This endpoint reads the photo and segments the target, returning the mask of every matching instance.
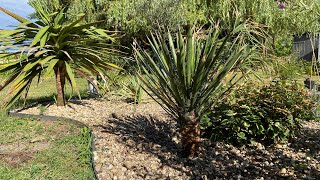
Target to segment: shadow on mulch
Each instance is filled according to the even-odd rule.
[[[309,148],[310,155],[316,159],[315,167],[310,165],[308,160],[302,159],[295,160],[287,156],[283,149],[278,149],[274,147],[267,148],[266,150],[259,150],[255,147],[248,146],[244,148],[237,148],[231,145],[225,143],[219,142],[212,143],[207,141],[203,142],[200,151],[199,156],[195,158],[181,158],[181,147],[172,140],[175,133],[174,130],[177,126],[172,122],[164,122],[152,117],[138,116],[133,117],[115,118],[109,121],[110,125],[102,126],[104,132],[118,135],[122,138],[122,142],[134,150],[145,152],[149,153],[158,157],[163,165],[169,166],[181,172],[185,173],[192,179],[213,179],[217,178],[222,179],[261,179],[263,176],[263,179],[318,179],[320,176],[320,169],[316,165],[319,160],[319,143],[320,133],[309,129],[304,129],[304,137],[298,137],[296,142],[292,143],[292,147],[285,149],[294,152],[299,150],[303,152]],[[128,145],[125,141],[132,140],[134,144]],[[167,174],[163,174],[162,177],[167,177]],[[305,136],[309,137],[306,140]]]
[[[291,143],[290,147],[294,149],[297,152],[303,152],[307,154],[308,156],[316,158],[319,162],[320,160],[320,129],[303,128],[300,135],[296,138],[291,141]]]

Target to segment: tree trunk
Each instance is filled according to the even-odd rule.
[[[55,73],[56,82],[57,94],[57,106],[65,106],[65,92],[64,94],[65,80],[66,70],[64,65],[63,62],[62,63],[58,63],[58,66],[54,69]]]
[[[184,117],[185,122],[181,130],[181,140],[183,148],[183,156],[187,157],[190,156],[196,156],[198,152],[199,148],[199,145],[201,141],[200,134],[200,123],[197,117],[192,113],[191,114],[193,115],[188,115]]]

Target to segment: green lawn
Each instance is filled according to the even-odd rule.
[[[56,89],[55,80],[52,76],[52,78],[47,77],[42,79],[39,84],[38,84],[36,80],[32,82],[28,95],[26,99],[26,104],[27,104],[44,100],[54,101],[56,96]],[[76,78],[77,84],[81,97],[85,97],[87,95],[88,87],[87,80],[82,78]],[[77,92],[73,92],[69,84],[67,84],[66,87],[65,91],[66,95],[66,99],[68,99],[71,97],[78,97],[78,93]],[[2,102],[4,102],[6,97],[8,97],[8,89],[10,88],[7,88],[0,92],[0,98]],[[25,100],[23,94],[23,97],[15,104],[13,108],[20,107],[22,106]],[[4,79],[2,78],[4,77],[0,78],[0,79]]]
[[[90,163],[90,138],[88,130],[85,128],[80,128],[70,123],[63,121],[42,121],[31,119],[23,119],[8,117],[2,113],[0,115],[0,179],[94,179],[94,175]]]

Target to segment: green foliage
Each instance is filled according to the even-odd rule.
[[[39,104],[37,108],[40,112],[39,113],[40,115],[44,115],[45,111],[47,111],[47,106],[45,106],[41,104],[40,105]]]
[[[254,142],[259,142],[268,145],[289,139],[299,132],[302,120],[309,120],[314,119],[314,112],[313,114],[314,103],[312,99],[308,96],[308,92],[301,86],[295,82],[279,81],[281,82],[272,82],[271,84],[261,87],[257,87],[253,84],[248,84],[237,89],[234,94],[223,100],[213,108],[213,110],[208,116],[210,120],[204,119],[203,124],[207,130],[207,135],[211,136],[212,140],[220,139],[229,141],[235,144],[240,144]]]
[[[105,95],[111,95],[108,93],[110,93],[114,95],[126,98],[126,102],[132,103],[139,104],[143,102],[143,92],[141,80],[135,75],[127,73],[125,73],[121,71],[108,71],[110,72],[106,73],[107,81],[104,85],[107,90],[110,91]]]
[[[310,75],[314,74],[312,71],[312,64],[303,60],[298,60],[294,58],[291,56],[288,56],[280,58],[275,58],[272,66],[275,74],[275,77],[279,78],[282,80],[296,80],[300,78],[301,78],[302,75]]]
[[[163,0],[125,0],[121,1],[115,1],[111,2],[108,12],[109,16],[108,19],[112,19],[117,26],[116,28],[124,31],[129,34],[140,35],[136,33],[147,33],[151,30],[156,30],[160,28],[168,28],[172,31],[176,31],[181,25],[185,25],[189,22],[190,23],[194,23],[205,19],[203,10],[199,10],[196,5],[199,4],[194,1]]]
[[[269,30],[273,34],[281,36],[291,34],[289,35],[299,34],[307,32],[318,32],[320,25],[318,21],[319,14],[320,10],[320,2],[311,0],[295,0],[285,1],[285,8],[280,10],[279,5],[279,1],[269,0],[262,0],[258,1],[254,0],[206,0],[209,6],[208,10],[209,15],[214,19],[221,19],[222,22],[231,22],[228,20],[233,18],[234,13],[238,13],[241,18],[242,16],[243,20],[250,18],[252,21],[266,25]]]
[[[236,19],[231,29],[223,29],[217,24],[206,32],[200,30],[196,32],[189,24],[186,38],[180,31],[173,37],[169,31],[167,36],[163,36],[158,33],[152,34],[149,40],[151,52],[140,47],[135,49],[136,57],[141,73],[137,74],[143,83],[144,90],[168,112],[180,124],[181,141],[183,148],[183,154],[187,156],[196,154],[200,143],[200,120],[204,114],[208,111],[214,102],[213,97],[222,97],[231,90],[229,87],[237,83],[242,76],[238,71],[240,70],[245,73],[250,70],[251,63],[256,54],[256,46],[249,43],[253,32],[249,23],[241,23]],[[221,88],[223,83],[228,88]],[[226,36],[221,36],[222,32]],[[249,68],[245,67],[249,64]]]
[[[65,8],[57,12],[48,15],[42,8],[41,1],[34,1],[32,5],[41,19],[35,22],[30,21],[1,8],[1,10],[22,23],[14,30],[4,30],[0,31],[0,37],[4,45],[3,48],[7,50],[11,49],[11,51],[7,51],[0,54],[1,59],[10,57],[9,61],[0,65],[0,73],[5,72],[11,72],[0,89],[1,90],[5,87],[11,85],[8,96],[12,97],[7,103],[6,108],[10,107],[17,99],[19,99],[24,91],[28,92],[31,82],[36,78],[39,80],[41,76],[54,72],[57,80],[58,100],[58,105],[62,98],[64,102],[64,82],[66,81],[70,83],[73,89],[77,91],[77,86],[74,71],[78,71],[87,76],[94,74],[102,75],[106,68],[117,68],[117,66],[107,62],[100,57],[105,53],[113,52],[109,42],[113,40],[113,34],[105,30],[93,27],[102,22],[97,22],[81,24],[86,15],[79,15],[77,20],[70,22],[66,17],[67,9]]]
[[[135,104],[139,104],[142,103],[143,92],[142,83],[140,79],[136,76],[132,76],[129,80],[127,84],[124,85],[124,87],[127,92],[132,100]]]
[[[82,163],[86,164],[91,165],[92,161],[92,156],[93,156],[91,147],[92,145],[92,136],[90,128],[84,127],[80,130],[81,137],[80,141],[81,143],[80,150],[81,148],[79,155],[80,153],[80,158],[79,158]]]
[[[122,89],[126,81],[127,81],[125,76],[122,72],[118,71],[108,71],[110,72],[106,73],[107,81],[104,86],[109,92],[120,91],[120,89]]]
[[[86,15],[84,19],[83,18],[83,22],[89,23],[94,22],[99,20],[103,20],[106,18],[107,14],[106,15],[108,4],[109,4],[109,0],[63,0],[65,1],[59,0],[41,0],[41,7],[45,13],[50,14],[54,13],[64,8],[68,8],[68,11],[67,18],[70,22],[78,19],[78,15],[81,14],[85,13]],[[31,17],[36,18],[38,18],[42,16],[40,14],[36,12],[36,13],[31,15]],[[29,0],[29,4],[33,5],[34,4],[39,0]]]
[[[218,25],[212,28],[210,32],[202,38],[189,27],[188,37],[183,37],[182,33],[178,33],[173,37],[170,32],[166,38],[157,33],[153,34],[149,41],[152,48],[152,53],[140,48],[136,49],[136,58],[144,75],[139,76],[146,88],[146,92],[153,96],[157,102],[162,105],[164,109],[179,120],[183,121],[186,114],[194,113],[197,117],[201,117],[211,105],[211,100],[212,95],[218,96],[223,94],[227,91],[220,91],[221,84],[225,80],[227,75],[234,78],[227,82],[231,84],[236,83],[239,76],[235,76],[234,72],[242,68],[242,65],[250,61],[252,57],[252,51],[254,48],[243,43],[243,38],[247,31],[248,24],[236,24],[225,37],[219,37],[221,30]]]
[[[269,54],[273,54],[282,56],[291,54],[292,44],[292,36],[299,35],[306,33],[310,33],[317,34],[320,29],[319,17],[320,13],[320,2],[312,0],[292,0],[284,1],[285,8],[279,8],[280,1],[270,0],[236,0],[238,1],[230,0],[206,0],[208,7],[207,16],[214,20],[220,20],[224,26],[228,27],[236,15],[240,16],[242,21],[249,19],[256,23],[263,25],[265,31],[272,37],[264,40],[264,44],[268,50]]]
[[[292,53],[293,41],[293,37],[291,36],[283,36],[275,38],[274,50],[276,55],[279,56],[287,56],[291,54]]]

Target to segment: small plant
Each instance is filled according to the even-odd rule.
[[[273,64],[273,68],[275,73],[275,76],[281,79],[282,80],[294,80],[298,79],[302,75],[306,74],[307,75],[315,74],[316,73],[312,73],[312,68],[311,63],[305,62],[302,60],[297,60],[290,56],[286,56],[288,57],[277,58]]]
[[[280,37],[275,38],[274,47],[275,54],[278,56],[287,56],[291,54],[292,52],[293,41],[293,37],[291,36],[283,36],[283,35]]]
[[[39,112],[40,110],[39,114],[42,115],[43,115],[46,110],[47,112],[47,106],[45,106],[41,104],[38,106]]]
[[[140,104],[142,101],[143,94],[143,90],[141,81],[138,77],[134,76],[131,79],[130,77],[128,84],[124,85],[125,90],[129,95],[131,99],[132,99],[135,104]]]
[[[92,137],[90,129],[86,127],[82,127],[84,128],[81,128],[81,141],[82,143],[80,149],[80,157],[79,157],[82,162],[86,164],[91,164],[92,151],[91,149],[92,141]]]
[[[214,107],[212,112],[209,116],[211,121],[204,121],[203,125],[207,125],[206,135],[210,135],[212,139],[220,139],[229,141],[235,144],[243,144],[253,142],[259,142],[268,145],[286,140],[292,137],[299,132],[302,120],[309,120],[314,119],[314,115],[313,110],[314,104],[311,98],[309,98],[308,93],[303,87],[295,82],[279,81],[281,82],[272,82],[271,84],[256,88],[254,84],[248,84],[240,88],[231,96],[221,101],[218,105]]]

